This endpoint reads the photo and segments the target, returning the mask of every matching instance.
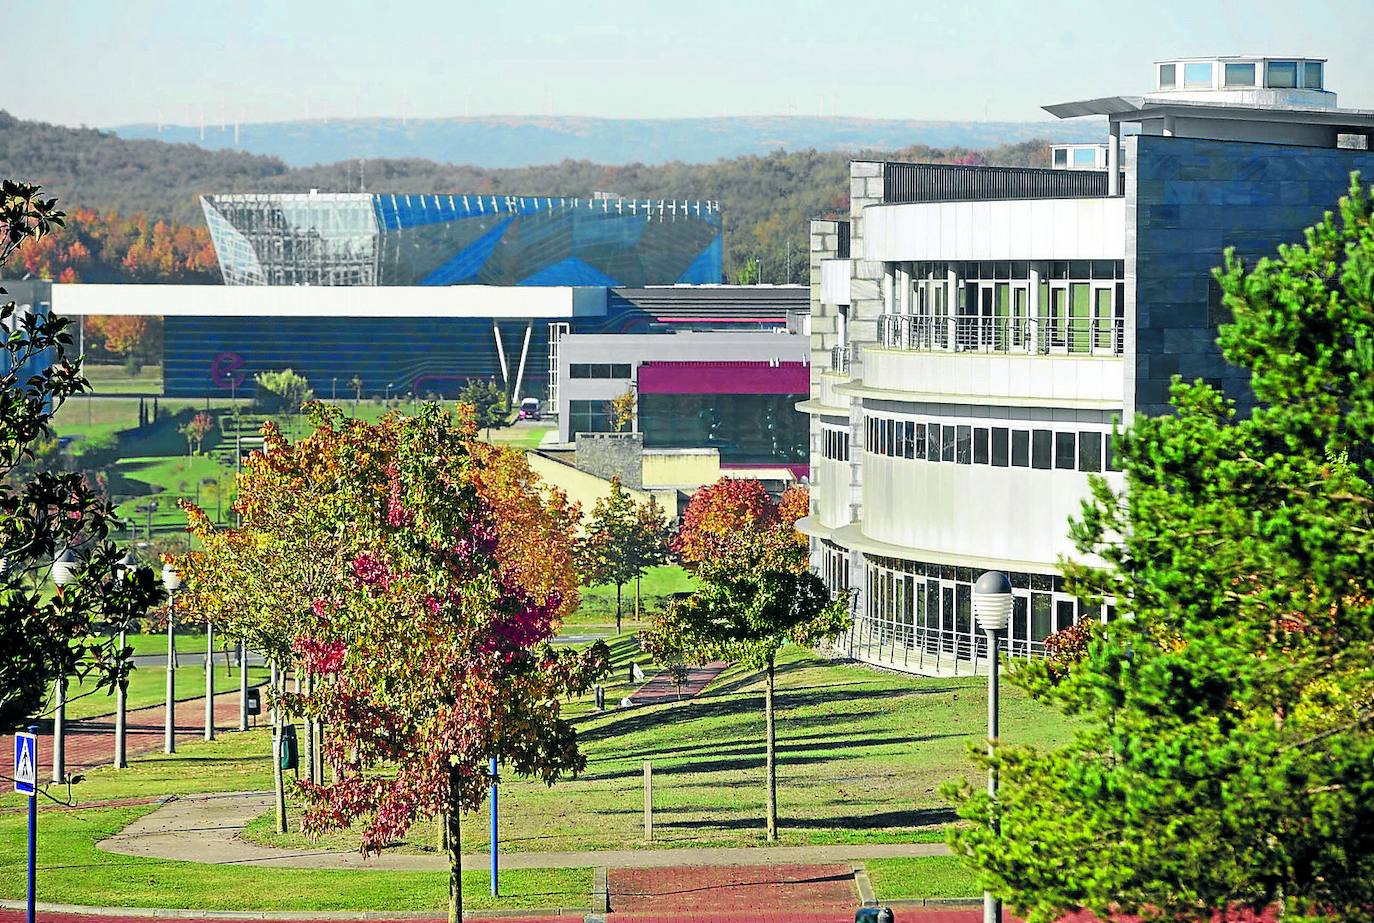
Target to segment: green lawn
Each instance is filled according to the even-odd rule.
[[[693,590],[696,581],[679,565],[667,565],[649,569],[640,582],[641,612],[645,617],[665,604],[667,598],[673,594]],[[581,606],[565,624],[582,627],[613,627],[615,623],[616,595],[615,585],[580,588]],[[641,628],[644,622],[634,620],[635,598],[635,587],[633,583],[622,587],[622,629]]]
[[[156,705],[161,706],[165,701],[165,668],[160,665],[156,667],[136,667],[131,671],[127,695],[127,709],[132,710]],[[94,689],[94,682],[88,688],[74,682],[69,685],[66,712],[69,721],[111,714],[115,711],[115,697],[110,689]],[[178,700],[203,698],[205,691],[205,673],[202,665],[190,666],[183,664],[176,671],[176,696]],[[218,693],[238,689],[238,671],[226,669],[221,658],[217,657],[215,686]],[[266,682],[269,668],[259,666],[249,668],[249,678],[251,685]]]
[[[107,395],[133,393],[138,394],[161,394],[164,386],[161,365],[145,365],[132,377],[122,364],[98,364],[87,362],[83,364],[83,372],[97,395]]]
[[[253,910],[299,911],[316,910],[441,911],[447,904],[447,876],[440,872],[338,871],[215,865],[114,855],[97,850],[94,845],[156,807],[150,806],[45,811],[40,815],[38,899],[95,906],[158,907],[220,911]],[[463,876],[466,909],[590,907],[591,869],[509,870],[501,874],[502,897],[490,897],[487,872],[466,872]],[[0,896],[14,901],[25,897],[26,857],[22,849],[14,848],[0,852]],[[0,839],[13,844],[23,843],[26,818],[18,809],[0,815]],[[6,796],[10,807],[17,807],[14,796]]]
[[[947,778],[974,774],[967,748],[982,741],[986,718],[985,678],[929,679],[881,673],[858,665],[825,662],[805,651],[785,651],[778,674],[779,811],[783,844],[938,841],[955,816],[936,791]],[[617,669],[606,696],[612,710],[596,715],[586,699],[572,703],[564,713],[575,717],[588,766],[581,778],[551,787],[515,779],[505,783],[502,796],[503,848],[521,851],[647,847],[642,838],[642,763],[650,759],[654,768],[656,846],[761,845],[763,795],[762,688],[759,676],[735,669],[726,672],[701,698],[625,711],[613,707],[631,688],[623,665],[637,653],[632,637],[616,638]],[[1069,724],[1009,686],[1003,706],[1003,726],[1010,741],[1044,743],[1067,738]],[[265,819],[249,829],[248,838],[298,847],[305,841],[294,833],[277,840]],[[429,824],[419,826],[400,848],[426,849],[435,836]],[[481,849],[487,841],[484,824],[465,836],[466,848]],[[350,848],[355,835],[342,833],[329,836],[325,845]]]
[[[878,901],[906,899],[979,897],[982,892],[972,874],[957,856],[936,856],[866,860],[865,865]]]

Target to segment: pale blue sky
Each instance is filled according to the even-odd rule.
[[[1339,93],[1342,105],[1374,108],[1374,71],[1367,58],[1374,8],[1370,0],[1077,2],[1065,0],[918,0],[914,2],[658,0],[251,0],[87,0],[0,0],[0,19],[12,53],[16,36],[50,44],[60,60],[11,70],[0,93],[0,106],[21,117],[100,126],[139,121],[206,123],[368,115],[444,116],[510,114],[652,117],[817,113],[886,118],[1022,120],[1044,118],[1039,104],[1148,89],[1151,61],[1166,56],[1238,53],[1298,54],[1328,57],[1327,85]]]

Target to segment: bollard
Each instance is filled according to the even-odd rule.
[[[652,770],[652,763],[646,760],[643,764],[644,788],[644,837],[646,841],[653,841],[653,825]]]

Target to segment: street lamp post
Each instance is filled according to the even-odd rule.
[[[205,699],[204,740],[211,741],[215,739],[214,711],[215,680],[214,669],[214,635],[213,622],[206,620]]]
[[[182,584],[181,575],[169,564],[164,564],[162,571],[162,580],[168,596],[167,654],[166,675],[166,692],[164,734],[164,752],[168,754],[175,753],[175,673],[176,665],[175,642],[175,594]]]
[[[65,705],[67,678],[64,672],[57,680],[55,694],[55,704],[53,718],[53,758],[52,765],[54,782],[62,783],[65,776]],[[51,573],[53,582],[60,593],[62,588],[76,580],[81,566],[81,561],[71,548],[65,548],[53,561]]]
[[[980,627],[986,634],[989,650],[988,712],[988,754],[992,756],[994,744],[999,735],[999,670],[1000,636],[1008,624],[1013,606],[1012,585],[1004,572],[990,571],[982,574],[974,585],[972,595],[973,612]],[[984,893],[984,923],[1000,923],[1002,916],[1001,901],[989,892]],[[995,767],[989,767],[988,794],[995,803],[998,787],[998,779]],[[994,833],[997,826],[994,813]]]
[[[114,753],[113,766],[117,769],[128,768],[126,743],[127,727],[127,676],[120,680],[116,688],[116,707]],[[131,551],[126,551],[125,555],[115,564],[114,575],[116,581],[122,581],[128,573],[138,566],[138,562]],[[127,645],[127,625],[121,622],[118,640],[118,646],[121,656]]]

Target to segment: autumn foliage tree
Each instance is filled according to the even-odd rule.
[[[662,510],[652,496],[642,504],[636,504],[618,478],[612,478],[609,494],[597,500],[576,547],[580,570],[584,583],[592,586],[614,585],[616,589],[616,633],[621,632],[624,586],[639,579],[647,569],[666,560],[671,533]]]
[[[684,563],[699,580],[698,588],[655,616],[650,628],[642,634],[642,644],[661,663],[733,660],[765,671],[765,760],[767,795],[765,827],[768,840],[777,839],[776,756],[774,692],[777,653],[789,642],[810,646],[841,632],[848,622],[844,602],[832,600],[823,582],[810,570],[807,540],[796,529],[796,523],[807,510],[806,491],[794,487],[775,503],[759,481],[725,478],[695,493],[683,517],[677,547]]]
[[[141,213],[123,216],[114,211],[100,213],[92,209],[79,207],[70,211],[65,226],[26,247],[17,264],[36,278],[65,282],[153,282],[208,283],[220,281],[215,252],[207,228],[152,219]]]
[[[498,756],[516,773],[551,783],[584,768],[573,727],[560,716],[560,698],[588,689],[609,663],[604,643],[582,651],[554,648],[549,642],[577,600],[571,545],[576,513],[561,494],[542,485],[519,453],[480,443],[470,413],[459,418],[430,403],[411,416],[389,414],[377,425],[347,419],[333,406],[313,403],[314,433],[293,445],[270,427],[266,456],[255,455],[241,491],[242,530],[216,530],[194,513],[197,532],[215,539],[222,533],[243,547],[228,549],[223,573],[210,546],[188,567],[193,594],[203,584],[226,612],[238,593],[228,579],[240,555],[256,567],[271,566],[260,549],[286,545],[279,537],[315,536],[309,568],[290,614],[262,613],[314,687],[311,693],[281,697],[286,710],[324,724],[324,757],[333,770],[333,781],[301,784],[306,832],[361,825],[363,851],[373,853],[404,834],[417,819],[441,816],[448,827],[452,920],[461,913],[459,817],[480,806],[490,781],[487,761]],[[261,493],[254,482],[258,471],[273,495]]]

